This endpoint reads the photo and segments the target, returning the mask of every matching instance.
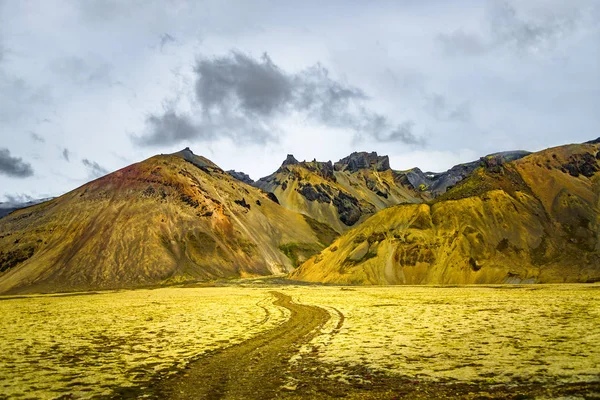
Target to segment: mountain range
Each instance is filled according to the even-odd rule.
[[[242,172],[226,171],[187,148],[177,153],[155,156],[105,176],[62,196],[15,211],[0,220],[0,294],[124,288],[288,273],[289,279],[323,283],[350,284],[438,284],[572,282],[600,281],[599,223],[600,172],[598,140],[587,143],[561,146],[534,153],[522,151],[495,153],[441,173],[423,172],[417,168],[405,171],[392,170],[388,157],[366,152],[354,153],[336,162],[298,161],[290,154],[276,172],[255,182]]]
[[[42,198],[40,199],[35,199],[23,202],[21,201],[16,201],[0,202],[0,218],[4,217],[14,211],[48,201],[53,198]]]

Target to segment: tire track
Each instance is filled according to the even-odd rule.
[[[275,298],[275,305],[287,308],[291,313],[290,318],[282,325],[237,345],[219,351],[193,362],[181,373],[157,384],[152,390],[157,398],[166,399],[268,399],[276,397],[284,383],[289,359],[301,345],[311,340],[318,332],[318,328],[322,327],[329,319],[331,315],[324,309],[316,306],[293,303],[291,297],[278,292],[270,292]]]

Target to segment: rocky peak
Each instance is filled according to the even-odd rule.
[[[303,167],[317,174],[326,179],[335,180],[333,163],[331,161],[323,162],[316,161],[316,158],[311,162],[304,162],[300,163]]]
[[[225,171],[234,178],[240,181],[250,185],[255,182],[250,177],[250,176],[242,172],[232,170]]]
[[[209,170],[213,170],[222,171],[218,166],[211,161],[204,157],[200,156],[194,154],[188,146],[186,148],[178,152],[171,154],[181,158],[191,163],[206,172],[209,172]]]
[[[376,152],[353,152],[353,153],[335,163],[335,170],[347,170],[351,172],[355,172],[361,169],[373,169],[377,171],[384,171],[390,169],[389,160],[389,156],[378,156]]]
[[[292,154],[288,154],[285,161],[282,164],[282,166],[293,165],[299,164],[299,163]]]

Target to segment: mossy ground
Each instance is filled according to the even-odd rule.
[[[195,288],[173,288],[62,296],[49,295],[13,298],[0,297],[0,377],[0,397],[55,398],[65,395],[88,398],[143,391],[154,379],[179,371],[198,357],[260,335],[283,323],[291,316],[287,309],[275,306],[270,291],[274,289],[292,298],[298,303],[321,307],[329,312],[330,320],[288,360],[289,368],[281,392],[290,397],[330,398],[333,394],[362,393],[363,398],[392,398],[366,396],[377,390],[385,394],[386,386],[399,383],[417,397],[420,392],[434,394],[439,383],[448,397],[457,389],[466,393],[477,389],[498,392],[498,387],[526,394],[538,389],[569,388],[573,395],[585,385],[587,391],[600,375],[599,285],[555,285],[428,287],[362,287],[271,285],[263,279],[232,283],[225,287]]]

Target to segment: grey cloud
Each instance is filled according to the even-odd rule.
[[[563,37],[573,31],[576,27],[581,15],[578,9],[574,6],[571,12],[565,12],[564,8],[559,12],[555,10],[549,5],[541,12],[529,14],[518,10],[509,1],[494,1],[489,4],[484,32],[465,32],[462,27],[450,33],[438,35],[438,40],[445,52],[450,55],[480,55],[499,48],[509,48],[520,51],[531,52],[550,49]]]
[[[259,61],[238,52],[233,52],[230,56],[213,59],[203,59],[198,62],[195,71],[198,77],[196,84],[196,95],[205,112],[210,112],[216,109],[221,112],[232,104],[236,106],[246,113],[268,116],[288,104],[291,100],[293,88],[292,79],[277,67],[265,53]]]
[[[91,178],[97,178],[105,175],[108,174],[108,170],[98,164],[97,162],[88,160],[89,159],[82,159],[82,162],[85,167],[88,168],[89,174]]]
[[[48,87],[34,87],[29,84],[23,79],[4,72],[1,68],[0,71],[0,122],[9,122],[27,118],[31,115],[36,113],[37,107],[51,104],[52,99]]]
[[[11,156],[10,151],[3,147],[0,151],[0,173],[11,177],[24,178],[32,176],[34,172],[30,164],[25,162],[20,158]]]
[[[45,143],[45,139],[43,137],[36,133],[32,131],[30,131],[30,136],[34,141],[42,143]]]
[[[203,127],[196,125],[187,114],[179,114],[172,110],[170,110],[159,116],[155,115],[150,115],[146,120],[147,132],[145,136],[139,137],[133,137],[134,142],[141,145],[155,146],[159,146],[182,142],[187,140],[198,139],[211,140],[215,138],[213,132],[204,130]]]
[[[5,194],[4,196],[6,199],[8,203],[15,204],[21,204],[29,202],[35,199],[31,196],[26,194]]]
[[[70,151],[66,148],[64,148],[61,154],[62,154],[62,157],[68,162],[70,162]]]
[[[341,127],[357,127],[361,123],[356,120],[361,119],[364,112],[363,101],[369,99],[361,89],[345,85],[330,78],[328,70],[319,64],[307,69],[294,78],[295,88],[294,107],[299,110],[307,112],[309,116],[327,125]]]
[[[90,0],[78,3],[83,16],[93,22],[103,22],[130,14],[129,6],[140,6],[143,4],[136,4],[133,2],[122,2],[114,0]]]
[[[448,34],[442,34],[438,35],[438,39],[443,48],[446,53],[453,56],[458,55],[477,55],[485,53],[490,48],[479,35],[468,33],[461,29],[460,29]]]
[[[388,143],[399,142],[408,145],[423,147],[428,143],[424,138],[419,136],[414,132],[416,124],[411,120],[407,120],[393,126],[385,116],[378,114],[373,114],[366,117],[369,121],[363,128],[363,130],[379,142]],[[364,139],[363,135],[357,139]]]
[[[501,2],[495,3],[491,10],[491,27],[494,37],[494,41],[498,44],[503,44],[514,45],[521,49],[536,49],[540,46],[545,47],[566,33],[572,30],[574,26],[576,15],[563,14],[559,15],[552,13],[538,17],[538,20],[527,19],[517,13],[517,9],[507,2]]]
[[[160,42],[159,46],[161,51],[162,51],[164,47],[171,43],[175,43],[176,41],[174,37],[167,33],[165,33],[160,36]]]
[[[411,145],[415,145],[422,146],[426,143],[424,139],[417,136],[414,132],[415,122],[410,120],[402,123],[398,125],[388,134],[384,134],[384,136],[378,136],[377,139],[384,142],[402,142]]]
[[[171,144],[189,140],[209,141],[224,137],[243,143],[259,143],[276,142],[278,138],[277,119],[293,113],[300,113],[317,122],[327,126],[351,130],[360,135],[368,134],[376,138],[385,137],[389,141],[403,142],[407,144],[418,144],[416,140],[397,134],[388,118],[369,110],[365,103],[369,98],[362,90],[331,78],[327,69],[319,63],[296,74],[289,74],[277,66],[265,52],[259,60],[236,51],[224,57],[198,59],[195,69],[196,76],[195,96],[200,112],[196,114],[178,114],[171,108],[162,115],[152,115],[146,119],[146,131],[144,135],[132,138],[136,144],[150,146]],[[387,132],[373,131],[375,117],[383,118]]]
[[[79,57],[74,56],[62,58],[54,62],[52,67],[55,72],[68,78],[78,85],[92,84],[96,83],[109,84],[114,84],[111,76],[112,72],[112,66],[105,62],[92,63]]]
[[[471,110],[468,102],[464,102],[457,105],[451,104],[445,96],[435,93],[434,93],[426,97],[425,102],[425,110],[437,120],[444,121],[457,121],[466,122],[470,120],[471,116]]]

